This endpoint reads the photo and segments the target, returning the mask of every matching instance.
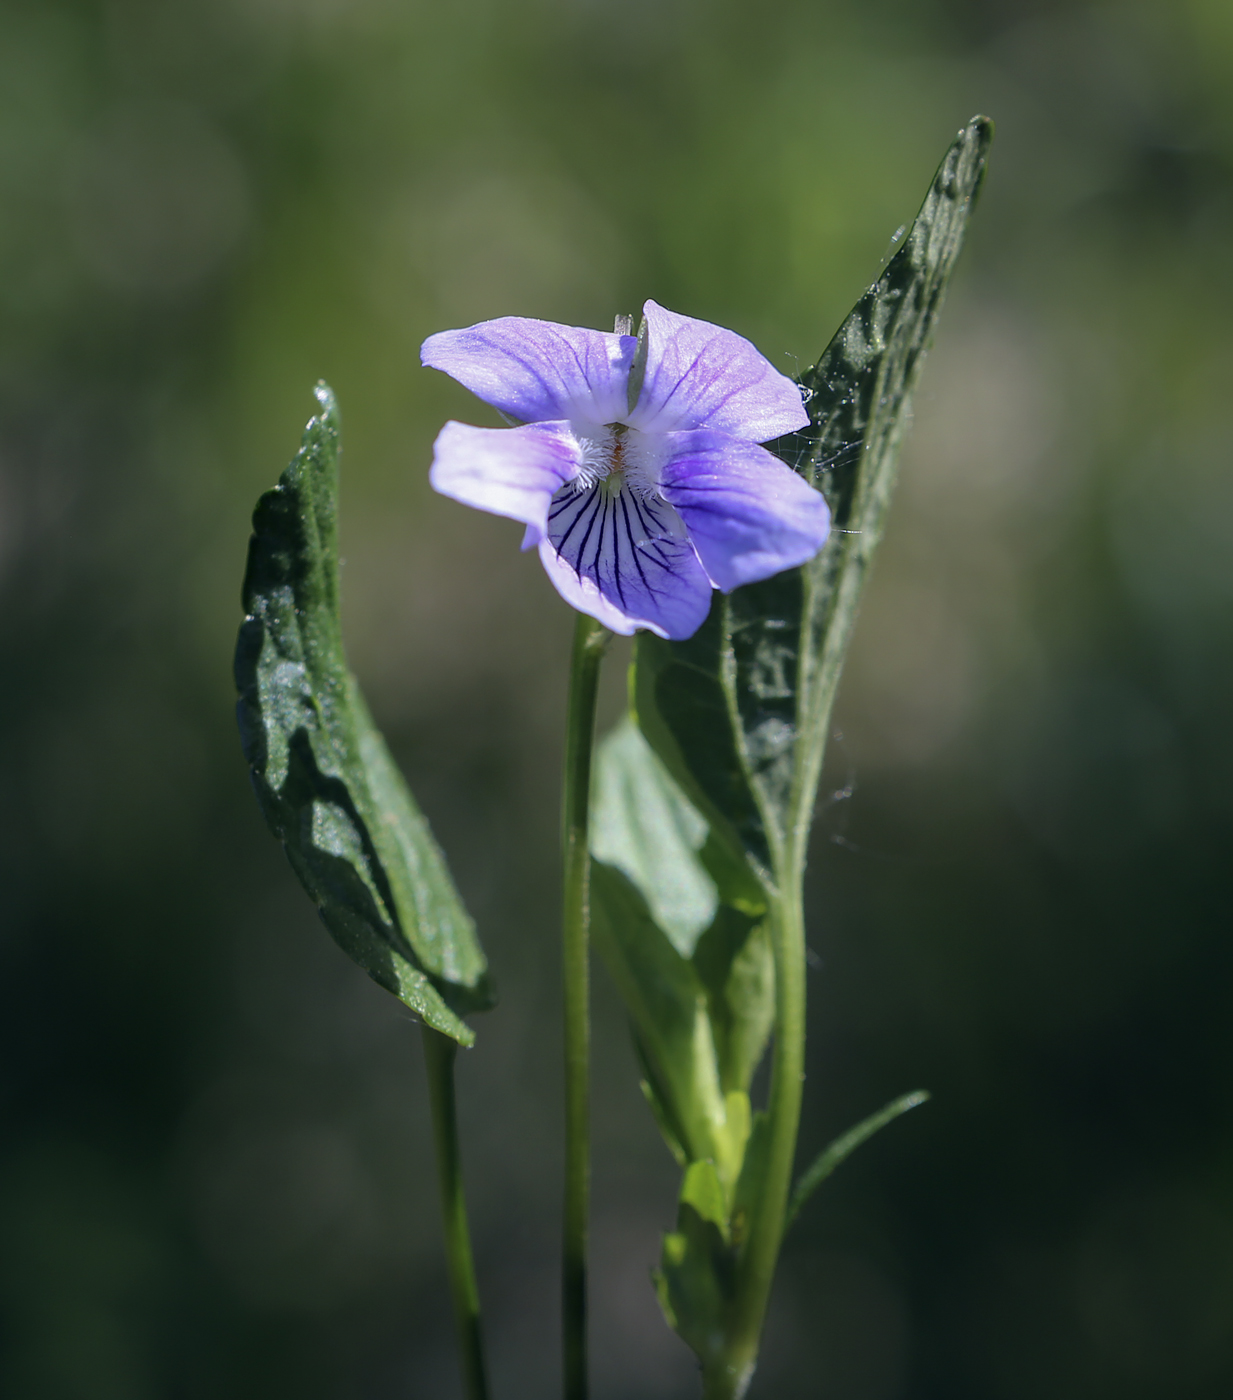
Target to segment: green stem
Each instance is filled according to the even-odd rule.
[[[748,1388],[756,1362],[761,1332],[786,1223],[802,1100],[804,1069],[806,989],[803,901],[803,861],[795,858],[783,861],[784,877],[779,891],[772,900],[770,914],[776,978],[776,1024],[769,1102],[769,1138],[763,1187],[750,1215],[746,1249],[738,1264],[736,1295],[722,1363],[703,1375],[705,1400],[740,1400]]]
[[[423,1025],[422,1034],[432,1113],[447,1264],[466,1400],[487,1400],[488,1392],[477,1286],[472,1255],[462,1177],[454,1085],[454,1066],[457,1050],[455,1041]]]
[[[587,1251],[590,1177],[589,1154],[589,875],[588,818],[599,665],[611,635],[597,622],[581,613],[577,619],[572,654],[568,707],[563,802],[564,903],[563,920],[564,1060],[565,1084],[565,1187],[562,1278],[564,1389],[566,1400],[586,1400],[588,1389],[587,1336]]]

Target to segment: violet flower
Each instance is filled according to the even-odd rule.
[[[463,503],[526,523],[523,549],[536,546],[551,581],[568,603],[623,636],[643,627],[671,640],[689,638],[707,617],[713,588],[728,591],[806,562],[828,537],[829,513],[821,494],[759,444],[807,425],[799,389],[739,334],[645,303],[642,347],[636,337],[510,316],[432,335],[422,346],[422,364],[444,371],[520,426],[490,430],[449,421],[436,439],[430,481],[436,490]]]

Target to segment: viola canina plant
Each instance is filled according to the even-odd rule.
[[[830,515],[822,495],[758,443],[804,428],[809,422],[798,386],[775,370],[751,344],[733,332],[673,313],[648,300],[639,338],[511,317],[429,337],[422,349],[423,364],[446,372],[522,427],[493,430],[448,423],[436,440],[431,477],[435,489],[464,503],[526,523],[523,549],[537,547],[550,580],[568,603],[623,636],[642,628],[676,641],[694,635],[709,612],[712,588],[729,590],[806,562],[825,541]]]
[[[737,1400],[750,1390],[782,1237],[814,1190],[857,1145],[928,1096],[915,1090],[870,1115],[797,1174],[805,1037],[804,868],[830,713],[862,586],[882,530],[910,399],[985,169],[992,124],[975,117],[951,144],[906,239],[807,373],[789,381],[739,334],[647,301],[636,336],[627,317],[610,333],[511,316],[429,336],[422,363],[451,375],[511,422],[505,429],[447,423],[435,441],[430,480],[447,497],[519,521],[560,596],[577,611],[565,730],[563,934],[566,1153],[562,1242],[563,1394],[570,1400],[588,1396],[587,1275],[589,1172],[590,950],[593,942],[628,1010],[648,1105],[683,1175],[675,1214],[652,1277],[665,1318],[697,1355],[704,1400]],[[441,851],[373,723],[342,648],[337,547],[338,416],[332,393],[323,384],[299,454],[255,510],[236,663],[242,741],[264,814],[338,945],[420,1017],[432,1108],[447,1266],[467,1400],[490,1395],[462,1180],[452,1068],[458,1046],[476,1042],[467,1017],[494,1005],[485,957]],[[628,716],[596,746],[595,703],[600,662],[611,634],[635,635]],[[764,1103],[751,1101],[754,1075],[769,1050],[772,1064]]]

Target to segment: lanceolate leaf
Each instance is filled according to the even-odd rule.
[[[466,1045],[475,1039],[459,1014],[491,1005],[485,959],[438,847],[369,713],[357,683],[346,664],[340,624],[336,513],[339,437],[337,409],[331,391],[322,383],[315,392],[322,410],[305,429],[302,448],[278,483],[257,503],[243,592],[246,619],[240,630],[235,664],[241,737],[255,788],[267,821],[336,941],[361,967],[437,1030]]]
[[[816,366],[801,377],[812,422],[802,432],[768,445],[822,490],[833,513],[832,534],[818,557],[802,568],[716,598],[707,623],[692,639],[678,644],[641,632],[636,651],[635,707],[641,729],[695,804],[767,881],[795,875],[779,869],[790,847],[798,859],[812,814],[828,719],[865,574],[882,530],[911,395],[983,175],[993,127],[987,119],[974,118],[951,145],[901,250],[849,315]]]
[[[814,1161],[800,1179],[793,1191],[785,1221],[785,1230],[793,1223],[803,1206],[817,1189],[842,1162],[858,1147],[898,1117],[930,1099],[928,1091],[916,1090],[892,1101],[833,1141]]]
[[[666,1317],[701,1358],[707,1394],[737,1395],[748,1378],[774,1255],[793,1147],[800,1061],[791,1059],[803,1018],[804,947],[798,912],[805,853],[829,715],[865,574],[881,534],[911,395],[985,168],[992,124],[976,117],[951,145],[902,248],[853,310],[815,367],[801,378],[811,420],[803,431],[768,445],[824,495],[832,513],[833,531],[820,553],[803,567],[715,598],[705,625],[685,642],[669,642],[643,631],[637,638],[631,691],[634,719],[654,758],[624,729],[609,737],[599,753],[592,889],[596,940],[631,1014],[652,1107],[685,1172],[676,1230],[666,1236],[656,1285]],[[926,1096],[918,1093],[894,1102],[834,1142],[804,1175],[791,1202],[790,1216],[857,1145]],[[779,1037],[768,1112],[751,1113],[748,1088],[773,1028]]]

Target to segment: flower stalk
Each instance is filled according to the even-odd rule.
[[[611,633],[591,617],[579,613],[575,628],[569,687],[563,797],[563,971],[565,1118],[565,1180],[562,1272],[563,1366],[565,1400],[585,1400],[588,1393],[587,1307],[587,1264],[590,1176],[589,1145],[590,1012],[589,1007],[589,810],[599,670]]]
[[[454,1065],[458,1047],[454,1041],[423,1024],[422,1035],[431,1104],[448,1275],[466,1400],[489,1400],[478,1293],[470,1240],[461,1166],[454,1079]]]

